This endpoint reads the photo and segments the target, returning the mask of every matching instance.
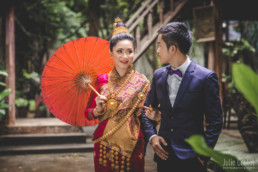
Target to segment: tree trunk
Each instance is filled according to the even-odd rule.
[[[103,0],[98,1],[94,0],[90,0],[88,1],[89,5],[89,27],[88,36],[94,36],[98,37],[98,32],[100,29],[100,20],[99,22],[100,7],[101,3]]]

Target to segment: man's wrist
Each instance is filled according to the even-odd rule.
[[[155,134],[153,135],[149,138],[149,142],[151,145],[151,141],[154,136],[158,136]]]

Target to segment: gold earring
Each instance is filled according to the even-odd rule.
[[[133,64],[130,64],[130,69],[133,69]]]

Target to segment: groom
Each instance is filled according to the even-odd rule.
[[[161,122],[158,135],[153,121],[146,117],[145,111],[143,109],[140,119],[143,126],[143,130],[146,138],[151,144],[155,153],[154,159],[157,163],[158,172],[185,171],[183,172],[196,171],[206,171],[206,163],[208,159],[197,154],[193,151],[190,145],[184,141],[192,135],[197,134],[203,135],[208,145],[213,149],[220,135],[222,124],[222,112],[219,92],[218,79],[216,73],[197,64],[187,56],[192,42],[191,35],[185,24],[180,22],[172,22],[161,28],[158,32],[158,46],[157,53],[159,54],[161,63],[168,65],[155,71],[152,81],[151,88],[146,99],[145,106],[151,106],[157,109],[161,112]],[[204,118],[205,120],[205,127],[204,124]]]

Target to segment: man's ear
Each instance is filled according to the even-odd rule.
[[[169,48],[169,52],[173,54],[176,53],[177,47],[175,45],[171,45]]]

